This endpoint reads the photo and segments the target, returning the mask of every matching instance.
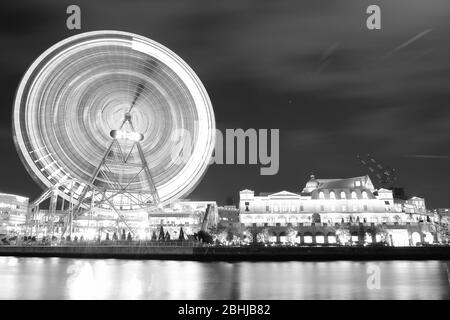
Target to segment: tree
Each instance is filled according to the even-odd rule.
[[[165,235],[165,240],[170,240],[171,238],[171,237],[168,231],[167,231]]]
[[[125,229],[122,229],[121,241],[122,240],[126,240],[126,234]]]
[[[294,227],[290,226],[289,226],[286,231],[286,238],[288,243],[294,244],[296,241],[297,236],[298,232]]]
[[[151,240],[157,240],[158,236],[157,238],[156,231],[153,231],[152,235]]]
[[[233,241],[234,237],[233,232],[230,230],[228,230],[227,233],[227,241],[231,241],[229,242]]]
[[[341,225],[336,231],[336,235],[340,244],[346,244],[351,238],[350,231],[347,225]]]
[[[222,244],[223,244],[227,242],[228,232],[227,230],[223,230],[216,232],[213,236],[214,241],[218,242]]]
[[[164,240],[164,230],[162,225],[161,224],[160,229],[158,240]]]
[[[364,235],[364,242],[367,243],[371,243],[372,241],[372,234],[370,232],[366,232]]]
[[[181,227],[180,226],[179,239],[180,240],[185,240],[183,228]]]
[[[382,243],[389,244],[389,233],[384,225],[377,225],[376,230],[376,234],[380,236],[380,242]]]
[[[209,244],[213,243],[213,238],[208,232],[201,230],[199,232],[195,234],[196,238],[204,243],[209,243]]]
[[[267,243],[269,240],[269,236],[270,238],[269,232],[267,228],[264,228],[261,232],[257,234],[257,242],[260,243]]]
[[[253,241],[253,235],[250,229],[246,228],[248,229],[244,229],[241,234],[241,240],[248,243],[252,243]]]
[[[109,241],[110,240],[109,235],[109,233],[106,233],[106,239],[104,240]]]
[[[450,235],[449,226],[441,223],[436,226],[436,231],[438,238],[438,240],[442,243],[448,243],[450,239]]]
[[[112,240],[117,241],[118,239],[117,233],[115,231],[112,238]]]
[[[128,232],[127,239],[127,241],[132,241],[132,237],[130,232]]]

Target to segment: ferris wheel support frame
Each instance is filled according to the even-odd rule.
[[[126,221],[111,199],[120,194],[125,195],[128,193],[128,197],[134,197],[138,204],[143,208],[148,208],[147,201],[150,197],[152,200],[150,207],[158,208],[160,202],[157,190],[155,186],[143,151],[139,141],[135,141],[128,154],[125,156],[121,149],[121,164],[125,166],[135,145],[138,150],[141,163],[141,169],[134,177],[129,180],[127,184],[123,188],[118,181],[117,183],[120,187],[120,189],[115,191],[112,195],[106,196],[109,189],[105,188],[102,190],[95,186],[95,182],[104,165],[107,169],[107,158],[113,146],[116,144],[120,147],[119,141],[115,136],[104,154],[101,161],[94,172],[89,182],[79,199],[77,204],[73,209],[69,209],[68,221],[65,225],[62,235],[64,236],[68,228],[71,235],[72,231],[73,220],[80,214],[80,209],[83,205],[87,194],[91,190],[91,201],[89,206],[90,216],[95,208],[106,202],[117,215],[119,219],[126,227],[131,234],[135,235],[134,231]],[[143,170],[147,178],[150,190],[149,189],[150,196],[142,203],[132,195],[127,188],[129,187],[135,177],[141,173]],[[125,116],[119,130],[123,128],[126,123],[128,123],[133,133],[137,133],[134,128],[129,112]],[[96,192],[102,195],[102,199],[95,204],[95,194]]]

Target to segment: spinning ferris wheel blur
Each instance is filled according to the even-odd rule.
[[[178,56],[162,45],[144,37],[129,33],[116,31],[94,31],[80,34],[61,41],[44,52],[30,67],[23,78],[17,92],[13,115],[14,140],[20,156],[28,171],[39,184],[47,190],[40,198],[56,195],[75,204],[78,208],[87,207],[89,203],[118,210],[129,210],[160,206],[184,196],[192,190],[206,171],[215,141],[215,126],[213,110],[206,90],[191,68]]]

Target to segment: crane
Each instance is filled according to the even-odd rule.
[[[201,227],[201,231],[202,231],[206,232],[208,227],[209,217],[210,210],[211,204],[207,204],[207,205],[203,219]]]
[[[357,157],[362,164],[366,167],[373,176],[377,178],[378,183],[380,187],[388,189],[392,189],[394,187],[394,183],[397,181],[397,177],[396,170],[385,165],[381,164],[376,160],[369,153],[365,157],[358,154]]]
[[[365,166],[369,171],[369,176],[376,177],[379,187],[387,189],[392,190],[394,197],[400,199],[406,199],[407,197],[403,188],[401,187],[396,187],[395,184],[397,180],[397,172],[396,170],[378,162],[374,157],[369,154],[365,156],[360,156],[358,153],[357,157],[361,164]]]
[[[207,205],[201,226],[199,232],[194,234],[195,238],[200,241],[204,243],[211,243],[214,241],[213,240],[212,236],[208,233],[207,228],[208,230],[209,216],[211,208],[211,204],[207,204]]]

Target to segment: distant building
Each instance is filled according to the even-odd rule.
[[[161,226],[163,226],[165,232],[169,232],[171,239],[178,238],[180,228],[183,227],[184,233],[189,235],[199,231],[203,221],[206,209],[208,204],[210,205],[210,210],[208,218],[208,226],[213,228],[217,226],[218,220],[218,213],[216,201],[199,201],[179,200],[159,210],[153,210],[150,212],[143,210],[138,210],[120,211],[126,223],[140,239],[150,239],[153,233],[158,234]],[[98,208],[94,208],[92,215],[88,212],[78,217],[74,222],[74,233],[80,236],[83,235],[88,238],[93,238],[99,235],[104,238],[106,233],[113,234],[119,226],[126,229],[124,224],[115,211],[107,209]]]
[[[231,227],[233,224],[240,223],[239,216],[239,209],[234,206],[222,206],[218,208],[219,224],[220,226],[227,227]]]
[[[432,209],[433,213],[437,214],[441,217],[450,217],[450,209],[448,208],[438,208],[436,209]]]
[[[17,195],[10,194],[0,193],[0,234],[4,234],[21,231],[25,225],[26,221],[27,214],[28,208],[29,198]]]
[[[368,175],[344,179],[317,179],[312,174],[310,179],[300,192],[279,191],[275,193],[255,195],[254,191],[246,189],[240,192],[240,222],[247,227],[272,229],[275,234],[279,237],[287,227],[296,227],[305,230],[309,227],[308,238],[313,231],[319,233],[323,240],[328,233],[334,237],[335,230],[329,228],[336,227],[345,223],[363,227],[367,226],[366,231],[355,230],[354,239],[360,241],[362,237],[361,233],[372,232],[375,225],[387,225],[391,230],[392,241],[400,245],[407,245],[411,243],[422,242],[416,233],[412,239],[413,230],[406,227],[422,222],[427,213],[424,198],[414,197],[407,200],[395,199],[391,190],[385,189],[376,189]],[[433,241],[429,234],[426,241]],[[323,230],[316,229],[323,226]],[[422,233],[429,232],[425,229]]]

